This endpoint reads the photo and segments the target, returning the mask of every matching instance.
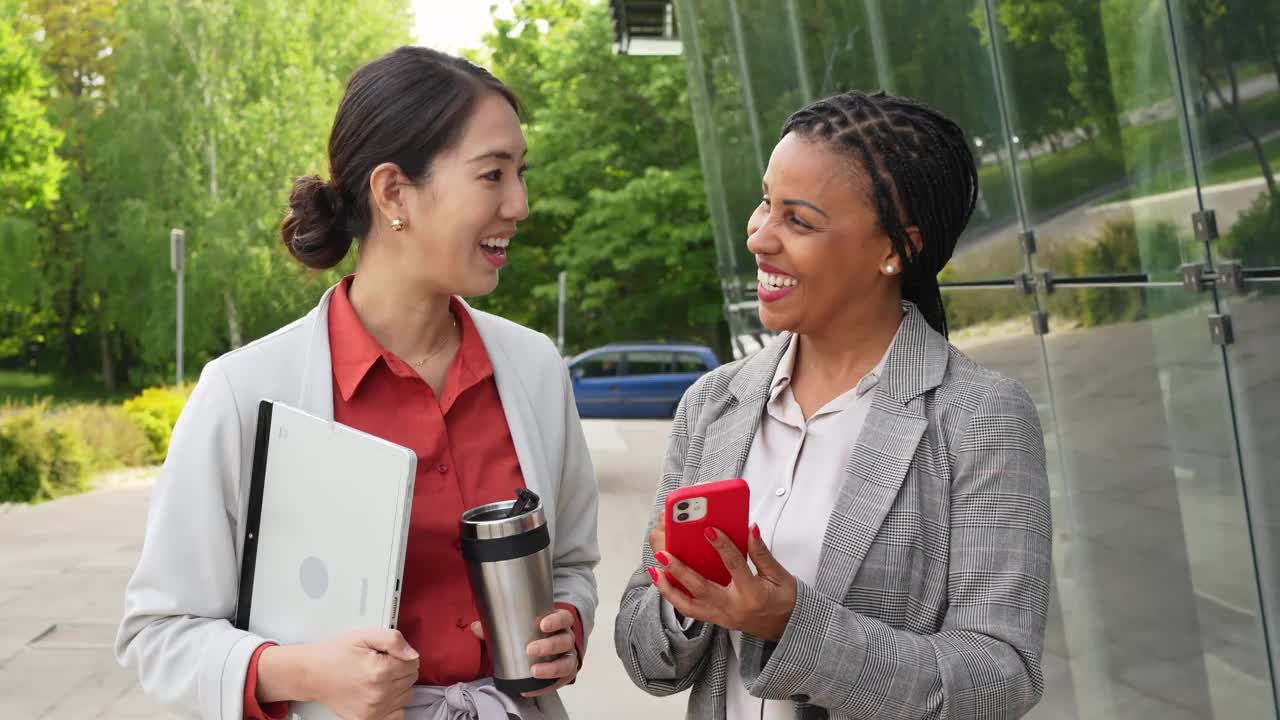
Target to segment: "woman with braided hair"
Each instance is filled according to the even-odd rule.
[[[1033,402],[1021,385],[979,365],[950,345],[937,275],[947,263],[976,203],[977,173],[963,131],[945,116],[907,98],[853,91],[815,102],[789,117],[762,180],[762,198],[747,224],[747,245],[758,263],[760,320],[778,337],[759,353],[708,373],[685,394],[673,424],[656,506],[678,487],[733,477],[745,478],[751,490],[748,558],[718,529],[707,533],[733,578],[727,587],[708,581],[667,550],[658,513],[616,619],[615,646],[635,684],[655,695],[692,689],[688,717],[735,720],[766,718],[1016,718],[1026,713],[1043,694],[1041,656],[1050,582],[1050,514],[1043,439]]]

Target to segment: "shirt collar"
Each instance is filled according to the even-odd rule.
[[[368,331],[358,317],[350,300],[349,291],[354,275],[344,277],[335,289],[329,308],[329,326],[333,374],[343,401],[348,403],[379,360],[398,375],[416,375],[415,371],[403,360],[384,348]],[[457,321],[461,334],[461,346],[450,367],[445,394],[455,397],[463,391],[493,374],[491,362],[473,321],[463,304],[455,297],[450,297],[450,310]]]

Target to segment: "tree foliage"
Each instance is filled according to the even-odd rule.
[[[498,19],[475,58],[490,67],[522,97],[529,148],[531,217],[522,225],[498,291],[481,305],[551,333],[556,329],[557,273],[567,272],[568,298],[566,342],[571,350],[616,340],[664,338],[701,341],[726,348],[714,246],[683,64],[679,57],[635,57],[614,55],[607,4],[576,0],[524,0],[515,5],[512,19]]]

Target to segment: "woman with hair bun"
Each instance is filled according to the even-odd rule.
[[[524,172],[525,147],[515,94],[487,71],[463,59],[419,47],[401,47],[356,71],[339,106],[329,142],[329,180],[313,175],[296,180],[280,235],[289,252],[310,269],[332,268],[359,239],[356,272],[328,290],[311,312],[283,329],[207,364],[178,424],[152,500],[144,549],[129,586],[116,648],[119,661],[137,671],[148,695],[205,720],[285,717],[289,701],[317,701],[347,720],[398,718],[550,719],[567,717],[555,691],[576,678],[596,608],[597,491],[565,364],[547,336],[468,306],[462,299],[494,291],[518,222],[529,215]],[[268,396],[413,449],[419,458],[397,630],[359,630],[318,643],[283,647],[232,626],[258,402]],[[541,496],[551,534],[556,612],[541,620],[546,637],[528,645],[532,675],[555,684],[515,698],[496,691],[460,549],[459,518],[465,508],[507,499],[526,486]]]

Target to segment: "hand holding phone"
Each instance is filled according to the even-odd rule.
[[[743,555],[747,554],[748,521],[750,500],[749,488],[745,480],[733,479],[695,485],[678,489],[669,494],[666,500],[663,521],[666,551],[707,579],[726,587],[731,581],[730,574],[718,552],[707,540],[705,533],[710,528],[718,529],[728,537]],[[688,592],[679,582],[671,578],[673,586]]]

